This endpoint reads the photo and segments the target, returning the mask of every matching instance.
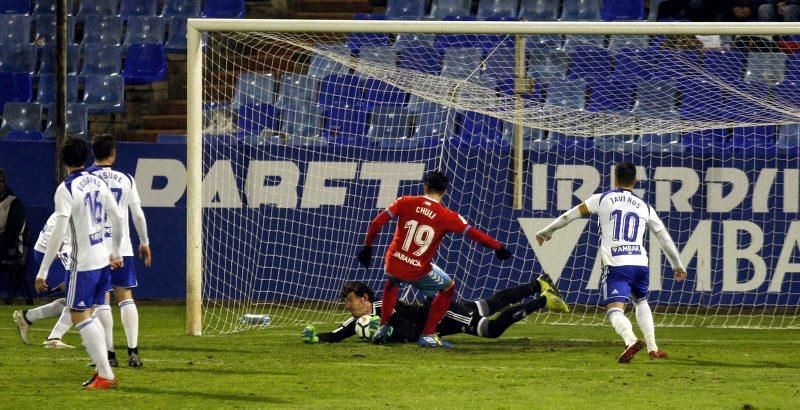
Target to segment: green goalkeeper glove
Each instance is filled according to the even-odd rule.
[[[304,343],[313,344],[319,342],[319,338],[316,334],[315,327],[312,325],[307,325],[301,333],[301,341]]]

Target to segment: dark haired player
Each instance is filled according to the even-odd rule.
[[[637,183],[635,166],[628,161],[616,165],[614,172],[616,189],[593,195],[584,202],[561,215],[549,225],[536,234],[539,245],[551,238],[553,233],[576,219],[594,214],[598,216],[601,236],[602,282],[603,303],[607,306],[607,318],[615,330],[624,340],[626,348],[618,359],[618,363],[629,363],[635,354],[644,347],[644,343],[636,338],[631,323],[624,313],[625,304],[628,299],[632,300],[636,309],[637,322],[644,336],[650,357],[654,359],[666,358],[667,353],[659,349],[656,344],[652,312],[647,300],[649,279],[648,258],[643,242],[645,227],[655,234],[666,254],[673,269],[675,280],[682,281],[686,276],[686,270],[680,259],[676,246],[653,208],[631,191]]]
[[[391,335],[394,329],[389,323],[397,301],[399,284],[408,283],[429,298],[433,297],[424,327],[417,342],[420,346],[452,348],[452,344],[442,341],[436,333],[436,328],[450,306],[456,283],[441,269],[431,262],[444,235],[449,232],[460,233],[494,250],[497,257],[502,260],[510,258],[511,252],[489,235],[469,225],[463,217],[440,204],[448,188],[448,177],[440,171],[429,171],[423,178],[424,196],[402,196],[383,211],[371,222],[365,240],[365,245],[358,254],[358,259],[363,266],[369,267],[372,254],[372,243],[383,225],[393,218],[398,217],[397,229],[385,255],[385,270],[388,277],[384,286],[382,298],[383,308],[379,328],[372,338],[373,343],[384,343]]]
[[[442,336],[461,333],[488,338],[496,338],[502,335],[506,329],[535,311],[547,307],[549,311],[569,312],[568,307],[560,297],[548,275],[541,275],[536,281],[499,291],[488,298],[475,301],[452,302],[436,329],[437,333]],[[332,332],[316,333],[315,328],[309,325],[301,332],[301,341],[305,343],[330,342],[338,342],[354,335],[357,319],[365,315],[382,315],[381,301],[375,301],[373,290],[363,282],[357,281],[344,284],[340,294],[345,302],[345,309],[352,315]],[[399,301],[395,304],[394,313],[389,322],[394,330],[386,341],[403,343],[415,341],[419,338],[428,316],[431,305],[430,299],[421,304],[409,304]],[[534,298],[523,302],[528,297]],[[497,317],[489,318],[497,313]]]

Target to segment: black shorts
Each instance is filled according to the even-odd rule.
[[[442,336],[450,335],[459,333],[463,333],[477,335],[477,325],[481,318],[478,312],[477,305],[471,301],[457,303],[453,301],[444,317],[437,327],[437,332]]]

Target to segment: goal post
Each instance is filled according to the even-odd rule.
[[[547,222],[592,194],[614,187],[609,173],[614,162],[631,161],[638,166],[641,183],[636,191],[659,211],[690,269],[686,283],[674,283],[656,240],[649,240],[652,298],[659,325],[693,326],[797,327],[800,302],[800,241],[797,137],[800,127],[800,60],[792,54],[800,45],[800,23],[555,22],[189,19],[187,103],[187,334],[225,334],[254,326],[239,319],[247,313],[270,314],[274,326],[333,321],[341,314],[337,291],[346,280],[364,280],[379,291],[383,273],[380,267],[359,268],[353,256],[370,218],[399,195],[418,193],[422,172],[442,168],[453,180],[446,204],[514,249],[514,261],[503,265],[477,246],[456,238],[444,242],[437,261],[457,280],[459,298],[476,299],[508,286],[532,281],[540,271],[550,273],[576,312],[572,315],[544,314],[534,319],[550,323],[601,324],[597,228],[585,220],[574,222],[541,248],[531,236]],[[373,264],[377,266],[391,234],[382,234]]]

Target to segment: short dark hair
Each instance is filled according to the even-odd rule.
[[[449,183],[449,179],[443,172],[437,171],[430,171],[424,175],[423,180],[424,185],[429,189],[427,190],[438,193],[442,193],[446,191],[448,187]]]
[[[629,186],[636,182],[636,167],[632,163],[628,162],[623,162],[616,165],[614,170],[616,182],[620,185]]]
[[[110,156],[112,152],[116,147],[116,139],[113,135],[107,134],[102,134],[95,136],[92,140],[92,151],[94,156],[96,160],[104,160]]]
[[[347,295],[352,292],[358,297],[362,297],[367,294],[370,302],[374,302],[374,293],[372,289],[365,283],[360,281],[354,281],[352,282],[348,282],[343,285],[340,295],[342,299],[346,299]]]
[[[86,142],[82,139],[73,137],[69,137],[62,147],[60,156],[62,161],[68,166],[73,167],[81,167],[85,166],[88,155],[88,148]]]

